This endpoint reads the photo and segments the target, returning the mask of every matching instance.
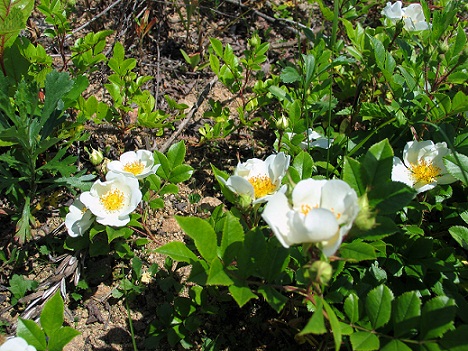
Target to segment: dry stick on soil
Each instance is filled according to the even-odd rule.
[[[89,21],[85,23],[81,26],[77,28],[72,31],[73,34],[82,30],[92,23],[93,22],[104,15],[121,2],[124,0],[117,0],[110,5],[104,10],[97,15],[95,16]]]
[[[194,105],[187,115],[187,116],[179,126],[176,132],[173,133],[167,141],[163,144],[159,150],[159,152],[164,153],[166,152],[175,140],[183,131],[187,126],[190,121],[199,108],[214,85],[218,79],[216,75],[204,88],[195,104]]]

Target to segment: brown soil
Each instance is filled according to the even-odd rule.
[[[210,36],[231,44],[238,55],[247,47],[246,38],[256,31],[271,44],[268,61],[263,65],[266,72],[279,60],[293,59],[297,54],[296,26],[290,21],[274,20],[274,9],[284,1],[251,1],[241,5],[234,1],[200,1],[188,30],[183,26],[186,12],[182,1],[101,1],[77,0],[71,28],[84,28],[74,33],[74,38],[85,35],[88,31],[115,30],[105,53],[110,57],[113,41],[119,41],[124,44],[127,54],[138,59],[138,66],[142,74],[154,76],[147,87],[157,98],[159,108],[164,110],[168,107],[163,97],[167,95],[180,103],[186,103],[191,108],[199,98],[203,89],[213,77],[208,70],[193,72],[183,59],[180,48],[189,53],[201,52],[206,60]],[[196,169],[192,179],[181,187],[179,194],[165,197],[165,210],[153,211],[147,223],[151,242],[143,248],[135,248],[135,253],[144,263],[145,270],[154,263],[164,270],[165,257],[153,251],[164,244],[175,240],[184,241],[184,234],[174,219],[174,215],[207,217],[212,209],[222,203],[223,199],[216,186],[210,164],[230,172],[238,161],[253,157],[263,158],[271,152],[274,136],[266,124],[259,124],[253,136],[252,130],[242,130],[223,140],[201,144],[198,128],[208,121],[203,116],[209,98],[223,101],[236,119],[236,97],[231,94],[219,82],[214,85],[196,113],[174,141],[184,140],[187,146],[186,162]],[[91,350],[112,351],[133,350],[129,314],[132,322],[138,350],[143,350],[147,326],[155,317],[155,310],[167,297],[157,280],[162,276],[156,275],[144,282],[143,293],[128,303],[128,310],[125,298],[113,298],[112,291],[118,286],[123,271],[128,273],[130,262],[111,257],[85,258],[83,275],[89,285],[89,289],[77,289],[68,281],[68,296],[66,322],[82,333],[67,346],[66,351]],[[259,300],[240,309],[234,305],[222,315],[207,315],[200,330],[193,333],[191,340],[194,349],[202,349],[203,339],[218,339],[228,350],[298,350],[301,346],[294,341],[294,334],[305,321],[296,319],[288,325],[269,307]],[[38,222],[33,234],[34,239],[23,247],[28,256],[24,265],[4,264],[0,267],[0,322],[4,321],[6,333],[13,332],[16,319],[29,304],[11,305],[7,281],[16,273],[39,282],[46,281],[54,276],[58,263],[51,262],[41,251],[42,246],[55,245],[66,237],[64,229],[56,230],[63,221],[63,209],[72,202],[72,194],[60,194],[58,204],[45,204],[37,215]],[[86,126],[91,138],[82,145],[75,145],[70,151],[80,156],[81,166],[92,168],[83,149],[84,146],[108,150],[106,157],[116,159],[122,152],[139,148],[161,150],[175,131],[167,130],[162,137],[155,137],[155,131],[140,128],[125,132],[110,125],[97,125],[90,123]],[[317,29],[321,24],[318,9],[304,1],[297,1],[296,9],[291,3],[290,13],[301,22]],[[2,233],[1,245],[13,254],[17,246],[13,239],[14,225],[4,201],[0,206],[0,225]],[[135,28],[135,17],[140,18],[146,9],[157,19],[156,24],[145,38],[140,51]],[[30,23],[31,31],[27,35],[37,39],[50,52],[55,52],[55,44],[42,35],[46,26],[40,14],[36,14]],[[89,93],[105,99],[103,87],[109,71],[104,67],[91,77]],[[189,268],[177,270],[174,277],[183,283]],[[174,349],[166,342],[162,342],[158,349],[169,350]],[[200,200],[192,203],[190,194],[200,194]],[[81,294],[82,298],[76,301],[70,294],[74,292]],[[284,314],[294,315],[294,308]],[[57,57],[57,66],[62,64]]]

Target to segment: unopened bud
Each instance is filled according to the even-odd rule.
[[[358,203],[360,208],[359,214],[354,222],[357,228],[364,231],[369,230],[375,227],[376,223],[375,213],[370,209],[369,202],[367,195],[367,192],[358,199]]]
[[[247,209],[250,207],[252,202],[252,198],[247,194],[241,194],[238,198],[238,204],[241,209]]]
[[[283,116],[281,116],[276,122],[276,128],[279,130],[286,130],[289,126],[289,119],[287,117]]]
[[[92,151],[89,155],[89,159],[91,163],[95,166],[97,166],[103,162],[104,158],[103,154],[100,150],[92,149]]]
[[[315,261],[310,265],[305,267],[306,269],[304,273],[304,276],[311,279],[320,284],[327,284],[330,280],[332,278],[333,272],[332,266],[328,262],[322,261]]]

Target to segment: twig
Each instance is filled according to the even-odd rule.
[[[80,31],[85,28],[93,22],[104,15],[121,2],[124,0],[116,0],[115,2],[110,5],[104,10],[97,15],[95,16],[89,21],[85,23],[81,26],[73,30],[72,33],[73,34]]]
[[[179,126],[176,132],[173,133],[167,141],[163,144],[159,150],[161,153],[165,153],[167,151],[174,141],[183,131],[187,126],[191,119],[205,99],[208,94],[218,79],[216,75],[204,88],[200,95],[198,99],[189,112],[186,117]]]

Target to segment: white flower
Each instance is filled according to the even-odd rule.
[[[457,180],[448,173],[443,162],[443,157],[450,154],[450,150],[447,147],[446,143],[442,142],[434,144],[431,140],[426,141],[412,141],[407,143],[403,151],[403,162],[398,157],[394,157],[392,173],[392,180],[404,183],[413,188],[419,193],[432,189],[438,184],[448,184]]]
[[[401,1],[397,1],[392,5],[389,1],[381,13],[394,23],[403,20],[405,30],[410,31],[420,31],[429,29],[430,25],[426,22],[422,7],[420,4],[410,4],[409,6],[402,8],[402,4]]]
[[[130,221],[129,214],[135,210],[142,198],[142,194],[139,188],[139,183],[136,178],[128,177],[122,174],[108,172],[105,182],[96,181],[88,192],[82,193],[80,197],[81,202],[97,217],[96,221],[101,224],[119,227],[126,225]]]
[[[108,163],[107,168],[111,172],[124,174],[124,175],[141,179],[146,177],[151,174],[154,174],[160,165],[154,165],[154,156],[150,151],[146,150],[140,150],[136,151],[129,151],[124,153],[120,156],[119,161],[112,161]]]
[[[226,181],[220,178],[231,190],[239,195],[246,195],[253,199],[255,203],[266,201],[267,197],[280,189],[282,179],[286,173],[290,162],[290,156],[281,152],[275,155],[271,155],[264,161],[256,158],[250,159],[243,163],[239,163],[233,175]]]
[[[23,338],[19,337],[14,337],[9,339],[4,343],[0,346],[0,351],[36,351],[35,347],[28,344]]]
[[[70,236],[73,237],[83,236],[84,234],[90,227],[94,221],[94,217],[92,213],[87,209],[79,199],[76,199],[73,204],[69,208],[69,212],[65,218],[65,225],[67,229]]]
[[[335,139],[325,137],[315,131],[311,128],[309,128],[306,133],[306,139],[300,142],[298,146],[303,150],[307,150],[310,148],[316,147],[325,149],[329,149]],[[284,135],[284,137],[291,141],[296,134],[291,132],[287,132]],[[275,147],[279,146],[278,145],[278,138],[275,142]]]
[[[344,237],[350,230],[359,211],[359,207],[356,192],[345,182],[341,180],[322,180],[306,179],[297,183],[292,192],[292,206],[289,202],[285,194],[279,192],[271,196],[262,214],[263,218],[268,224],[282,245],[287,248],[291,245],[305,243],[320,243],[323,253],[327,256],[333,255],[339,247]]]

